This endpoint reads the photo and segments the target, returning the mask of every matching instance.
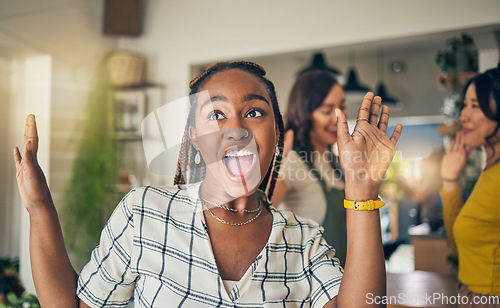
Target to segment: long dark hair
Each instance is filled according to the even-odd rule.
[[[286,114],[286,130],[290,129],[294,131],[294,140],[293,149],[299,153],[308,162],[313,162],[314,156],[314,148],[311,142],[310,133],[313,127],[312,112],[321,106],[330,91],[338,82],[335,76],[331,72],[324,70],[314,70],[303,74],[298,77],[293,86],[290,93]],[[329,149],[331,157],[330,161],[334,170],[339,170],[339,164]]]
[[[202,159],[200,163],[195,167],[194,162],[194,157],[197,152],[190,140],[189,133],[189,127],[194,126],[195,99],[193,99],[199,91],[200,88],[213,76],[217,73],[233,69],[239,69],[250,73],[259,79],[266,87],[273,107],[274,117],[279,130],[278,147],[280,149],[275,155],[262,182],[258,188],[264,191],[267,191],[268,199],[271,200],[282,159],[284,131],[284,126],[277,99],[274,84],[264,76],[266,73],[263,67],[255,63],[246,61],[240,61],[236,62],[222,62],[216,63],[208,67],[198,76],[189,83],[190,88],[191,108],[183,137],[177,165],[177,169],[174,181],[174,185],[186,183],[185,175],[187,170],[195,170],[195,172],[189,172],[189,176],[188,183],[198,182],[204,179],[206,172],[206,166]]]
[[[464,89],[463,98],[468,88],[471,84],[475,84],[475,89],[477,100],[481,110],[487,118],[491,119],[497,123],[496,127],[493,133],[486,137],[486,143],[494,149],[494,148],[490,141],[490,140],[496,136],[500,128],[500,61],[498,66],[474,77],[468,81]],[[492,97],[496,108],[496,112],[491,108],[490,101]]]

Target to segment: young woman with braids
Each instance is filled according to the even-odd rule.
[[[465,97],[460,116],[462,127],[451,144],[450,149],[443,157],[441,167],[442,186],[440,191],[443,205],[443,216],[449,244],[452,250],[458,253],[459,261],[458,277],[461,283],[459,293],[468,298],[469,304],[465,307],[500,307],[500,242],[500,209],[498,199],[498,193],[500,186],[500,66],[478,75],[470,80],[465,88]],[[476,147],[483,147],[486,154],[486,164],[471,194],[464,204],[462,196],[462,190],[460,184],[460,175],[465,167],[470,150]],[[497,305],[472,305],[474,298],[479,299],[485,295],[492,295],[497,296],[496,301]]]
[[[218,63],[208,68],[191,83],[192,112],[188,122],[179,159],[179,173],[176,178],[177,186],[172,188],[146,187],[135,189],[125,196],[112,215],[102,234],[100,244],[93,252],[91,260],[78,276],[74,271],[66,253],[56,212],[45,179],[36,159],[38,140],[34,116],[28,116],[22,153],[16,148],[14,152],[19,190],[30,216],[30,247],[33,276],[41,306],[60,307],[81,307],[125,306],[134,293],[135,306],[238,307],[282,306],[343,307],[367,307],[367,293],[382,297],[386,290],[384,261],[380,230],[378,187],[391,160],[402,126],[397,127],[391,138],[387,138],[388,109],[384,105],[380,117],[381,100],[369,92],[362,101],[355,132],[350,136],[345,116],[337,111],[341,165],[346,173],[346,206],[354,209],[347,212],[348,254],[345,269],[341,268],[330,247],[322,237],[319,225],[298,219],[290,212],[283,212],[273,209],[267,200],[271,197],[280,162],[283,133],[281,118],[273,85],[264,77],[265,71],[258,65],[247,62]],[[352,159],[360,153],[372,160]]]
[[[292,87],[286,113],[286,143],[285,147],[294,149],[284,151],[285,157],[272,201],[274,205],[281,209],[288,209],[305,218],[312,219],[323,226],[324,230],[323,236],[329,244],[333,246],[342,266],[345,264],[347,243],[346,224],[346,211],[342,205],[344,197],[344,182],[342,170],[333,149],[337,141],[337,117],[334,110],[339,109],[343,112],[347,113],[344,91],[331,72],[324,70],[313,70],[299,76]]]

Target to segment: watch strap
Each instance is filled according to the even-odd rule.
[[[384,206],[385,204],[380,198],[375,200],[359,201],[353,201],[344,199],[344,206],[346,209],[363,210],[373,210],[378,209]]]

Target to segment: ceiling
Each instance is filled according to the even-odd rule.
[[[358,56],[362,57],[376,54],[380,47],[383,49],[385,54],[394,54],[422,50],[438,50],[445,46],[446,39],[459,35],[464,32],[480,39],[475,42],[479,49],[483,49],[498,48],[500,51],[500,24],[475,28],[459,29],[450,31],[407,37],[388,38],[384,40],[372,41],[356,44],[318,47],[317,50],[323,52],[330,58],[346,59],[351,52]],[[308,62],[314,50],[308,50],[298,51],[289,53],[288,56],[292,56],[302,60],[307,59]],[[277,55],[271,55],[260,57],[258,59],[270,60],[275,57],[283,57],[284,53]],[[495,39],[495,33],[497,38]]]
[[[58,60],[69,64],[78,65],[84,64],[90,59],[94,59],[105,51],[118,47],[118,37],[111,37],[102,35],[103,0],[0,0],[0,57],[7,58],[23,57],[40,54],[50,54]],[[395,53],[411,49],[428,48],[435,50],[439,49],[447,38],[457,35],[462,31],[466,31],[471,35],[487,33],[500,32],[500,24],[472,29],[458,29],[451,31],[411,37],[401,37],[344,46],[317,46],[321,50],[331,58],[346,58],[349,52],[355,51],[356,56],[376,53],[378,48],[383,47],[385,54]],[[291,52],[289,56],[297,57],[301,59],[309,59],[313,50],[308,50]],[[487,42],[476,42],[480,48],[492,48],[499,45],[492,39]],[[259,58],[282,57],[284,54],[263,56]]]
[[[9,58],[22,57],[40,54],[50,54],[60,61],[70,64],[85,63],[88,59],[92,59],[104,49],[111,48],[116,45],[116,38],[105,37],[101,33],[101,22],[103,11],[103,0],[45,0],[41,1],[25,0],[0,0],[0,57]]]

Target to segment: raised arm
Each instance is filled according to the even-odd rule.
[[[452,251],[457,252],[456,246],[453,234],[453,225],[463,205],[462,190],[459,180],[459,176],[465,167],[470,150],[469,148],[464,147],[463,136],[462,132],[457,132],[456,139],[451,142],[449,151],[443,156],[441,167],[441,177],[442,183],[440,193],[443,205],[443,215],[446,232],[449,245]]]
[[[57,214],[44,174],[37,161],[38,137],[35,119],[35,115],[29,115],[26,120],[22,156],[17,146],[14,150],[14,159],[16,167],[17,183],[22,200],[29,214],[30,220],[30,246],[31,268],[37,295],[42,307],[78,307],[78,300],[76,292],[77,275],[71,265],[64,245],[62,233]]]
[[[386,133],[389,119],[389,111],[386,105],[381,108],[381,99],[369,92],[365,95],[358,113],[356,126],[353,133],[349,134],[347,121],[344,114],[336,109],[336,114],[338,118],[337,124],[339,153],[341,164],[346,176],[345,183],[345,195],[347,200],[356,201],[365,201],[378,199],[379,186],[387,169],[391,162],[395,152],[395,147],[402,130],[401,125],[397,125],[391,137],[387,137]],[[368,299],[386,295],[386,279],[385,262],[382,243],[379,210],[358,210],[348,209],[346,214],[347,224],[347,252],[345,268],[336,303],[337,307],[375,307]],[[336,302],[332,302],[329,307],[334,307]],[[382,110],[379,118],[380,109]]]

